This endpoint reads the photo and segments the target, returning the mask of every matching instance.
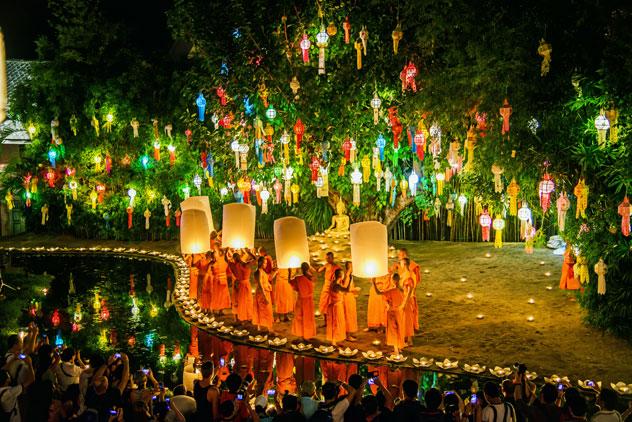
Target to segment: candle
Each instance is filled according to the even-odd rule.
[[[540,265],[545,265],[545,261],[540,261]]]
[[[463,275],[460,279],[461,282],[463,282],[467,281],[467,278],[464,276]]]
[[[549,271],[545,272],[544,274],[546,277],[550,277],[551,276],[551,272],[547,272]]]
[[[428,274],[430,272],[429,269],[425,269],[424,272],[426,274]]]
[[[490,258],[491,256],[491,255],[488,251],[485,255],[485,257]]]
[[[427,292],[426,295],[428,297],[432,297],[432,293],[431,292]]]
[[[467,293],[466,297],[468,298],[466,299],[471,299],[473,298],[473,294],[471,293]]]
[[[315,311],[315,316],[318,317],[321,315],[320,311],[318,310]]]
[[[533,322],[534,320],[534,316],[529,316],[527,319],[528,322]]]
[[[547,286],[546,288],[547,290],[551,290],[554,288],[551,286]]]
[[[532,298],[531,297],[528,301],[529,304],[534,304],[535,302],[536,301]]]
[[[476,318],[479,319],[479,320],[484,318],[484,315],[482,314],[478,314]]]
[[[379,346],[381,344],[380,340],[376,339],[371,343],[375,346]]]

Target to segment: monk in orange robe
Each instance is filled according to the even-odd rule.
[[[307,339],[312,338],[316,336],[316,331],[313,296],[314,288],[312,277],[308,263],[302,263],[301,266],[302,275],[294,277],[290,282],[292,288],[299,293],[294,306],[294,317],[291,331],[293,335]]]
[[[272,301],[272,287],[269,280],[269,275],[264,269],[265,261],[265,257],[259,256],[257,262],[257,267],[254,278],[257,284],[254,302],[253,322],[259,330],[261,326],[264,327],[271,331],[274,323]]]
[[[386,327],[386,303],[383,295],[379,294],[372,284],[369,291],[367,318],[367,328],[363,331],[376,331]],[[378,288],[383,290],[387,286],[390,281],[390,276],[379,278],[376,281]]]
[[[344,290],[341,284],[344,278],[344,273],[342,269],[339,268],[334,271],[334,279],[332,282],[329,290],[326,315],[327,321],[326,337],[335,347],[337,343],[346,339],[346,324],[344,308]]]
[[[202,285],[200,297],[199,301],[201,309],[207,312],[211,310],[212,281],[213,277],[213,273],[211,267],[214,261],[213,255],[210,251],[200,260],[199,267],[200,273],[203,274],[201,285]]]
[[[228,264],[225,258],[225,253],[221,249],[217,248],[215,252],[215,260],[211,267],[213,276],[211,282],[211,309],[212,311],[221,315],[225,309],[231,308],[231,301],[228,283],[228,277],[230,272]]]
[[[572,248],[568,243],[564,255],[564,259],[562,268],[562,272],[560,282],[560,289],[569,290],[576,290],[580,289],[580,284],[577,278],[575,278],[574,271],[575,257],[573,253]]]
[[[408,258],[410,262],[409,270],[413,276],[414,284],[414,288],[412,294],[413,306],[414,312],[413,316],[414,330],[417,331],[420,329],[419,318],[419,309],[416,291],[417,291],[417,287],[421,282],[421,270],[419,265],[414,261],[410,259],[408,251],[406,248],[400,248],[398,252],[398,262],[391,269],[391,273],[399,272],[399,263],[403,258]]]
[[[319,299],[319,304],[318,308],[320,313],[326,317],[327,307],[328,302],[329,304],[329,297],[331,285],[333,280],[335,271],[340,268],[334,261],[334,255],[332,251],[326,253],[326,264],[318,269],[318,273],[325,272],[323,284],[321,292]]]
[[[406,346],[404,334],[404,321],[403,312],[405,296],[398,286],[400,279],[399,274],[394,273],[386,289],[382,290],[379,288],[375,279],[373,279],[373,286],[378,294],[384,295],[387,311],[386,340],[386,344],[394,347],[394,353],[399,354],[401,349]]]
[[[294,375],[294,355],[290,353],[277,352],[276,357],[277,390],[284,393],[286,390],[290,393],[294,393],[296,390],[296,381]]]
[[[347,261],[345,264],[345,271],[343,280],[341,285],[344,290],[343,295],[345,318],[346,332],[348,341],[356,341],[354,334],[358,331],[357,314],[356,297],[358,289],[356,289],[353,280],[353,269],[351,261]]]
[[[412,297],[414,293],[415,282],[414,281],[414,275],[410,269],[410,260],[407,258],[403,258],[399,263],[400,270],[399,275],[401,286],[404,293],[403,309],[404,329],[404,335],[405,339],[409,345],[412,345],[415,331],[414,330],[415,306]]]
[[[277,321],[282,320],[280,321],[289,322],[288,314],[293,311],[294,299],[294,291],[289,281],[290,279],[290,269],[281,269],[276,274],[273,297],[277,315]]]
[[[253,299],[250,281],[251,269],[249,264],[251,260],[243,261],[239,253],[233,253],[232,259],[229,265],[230,269],[236,280],[233,288],[234,292],[234,296],[233,311],[238,321],[251,321],[253,314]]]
[[[193,299],[197,299],[198,295],[198,284],[199,270],[197,266],[197,262],[199,258],[193,253],[190,257],[185,259],[190,269],[190,279],[189,294],[189,298]]]

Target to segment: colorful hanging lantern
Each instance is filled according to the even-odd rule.
[[[386,144],[386,140],[382,134],[379,134],[379,135],[376,141],[376,146],[379,150],[379,154],[381,162],[382,161],[384,161],[384,149]],[[344,143],[343,145],[343,150],[344,148]]]
[[[55,171],[51,168],[49,168],[45,175],[46,179],[48,182],[49,189],[50,188],[54,188],[55,183],[56,175]]]
[[[543,180],[539,184],[539,192],[540,204],[544,213],[546,213],[550,206],[550,197],[555,188],[555,184],[548,173],[544,173]]]
[[[464,215],[465,207],[467,203],[467,198],[465,195],[461,194],[460,194],[457,199],[457,201],[459,205],[460,215],[462,216]]]
[[[354,43],[354,47],[356,51],[356,64],[357,70],[361,70],[362,68],[362,55],[363,47],[361,42],[359,41],[355,41]]]
[[[411,193],[411,196],[416,196],[417,187],[419,180],[419,178],[415,171],[412,171],[408,179],[408,185],[410,189]]]
[[[369,34],[367,28],[363,25],[360,32],[359,33],[359,37],[361,41],[363,49],[363,52],[365,56],[367,55],[368,37]]]
[[[612,104],[611,107],[605,114],[610,126],[609,136],[611,144],[617,143],[618,139],[618,129],[617,125],[619,112]]]
[[[94,189],[90,194],[89,196],[91,203],[91,207],[94,211],[96,209],[97,205],[98,194],[97,193]]]
[[[392,31],[393,49],[394,54],[397,55],[398,53],[398,49],[399,43],[403,37],[403,33],[401,29],[401,25],[399,22],[396,26],[396,28]]]
[[[100,309],[100,318],[102,321],[106,321],[109,320],[110,316],[110,313],[105,301],[105,299],[103,299],[101,300]]]
[[[311,42],[308,37],[307,33],[304,33],[300,42],[300,47],[302,51],[302,55],[303,63],[307,64],[308,62],[309,64],[309,50],[311,46]]]
[[[439,196],[443,194],[444,185],[445,177],[445,173],[441,172],[435,173],[435,175],[437,183],[437,195]]]
[[[134,188],[130,188],[127,192],[129,199],[129,207],[134,207],[134,203],[137,192]]]
[[[368,183],[370,178],[371,160],[368,155],[366,155],[362,158],[361,162],[363,177],[363,181],[364,183]]]
[[[102,203],[104,199],[104,195],[106,188],[106,187],[104,184],[100,183],[96,185],[96,191],[98,196],[97,197],[98,203]]]
[[[426,141],[423,131],[417,131],[413,139],[413,143],[415,151],[419,160],[422,161],[424,160]]]
[[[277,112],[275,108],[274,108],[272,104],[270,104],[266,110],[265,115],[266,113],[266,117],[270,120],[274,120],[277,116]]]
[[[606,133],[610,127],[610,123],[606,117],[603,108],[599,115],[595,120],[594,126],[597,130],[598,134],[598,138],[597,138],[599,146],[602,147],[606,144]]]
[[[412,61],[405,65],[400,75],[400,79],[402,82],[402,92],[404,92],[409,89],[416,93],[417,89],[415,78],[418,72],[417,68]]]
[[[351,25],[349,20],[349,16],[345,16],[345,20],[343,23],[344,36],[344,40],[345,44],[349,44],[350,42],[350,37]]]
[[[142,166],[144,170],[147,170],[149,168],[150,162],[150,158],[146,155],[142,155],[140,158],[141,166]]]
[[[510,117],[512,113],[512,108],[507,98],[505,98],[502,106],[499,110],[499,112],[502,117],[503,122],[502,126],[501,135],[509,134],[510,128]]]
[[[176,148],[173,144],[169,144],[167,147],[167,148],[169,152],[169,157],[170,165],[172,168],[175,164],[176,156],[175,154]]]
[[[260,193],[261,203],[261,208],[262,206],[261,213],[263,214],[267,214],[268,212],[268,203],[267,203],[270,197],[270,192],[264,186],[263,191],[262,189]]]
[[[298,118],[293,128],[294,134],[295,134],[296,146],[296,151],[300,153],[302,139],[304,134],[305,128],[300,118]]]
[[[402,178],[399,185],[400,187],[402,198],[405,200],[407,198],[408,194],[408,181],[404,178]]]
[[[585,180],[582,178],[580,178],[577,185],[574,188],[573,192],[577,199],[576,214],[576,220],[581,216],[584,220],[586,217],[586,213],[585,213],[588,203],[589,187],[585,184]]]
[[[155,140],[153,144],[153,148],[154,150],[153,154],[155,162],[156,161],[160,161],[160,151],[161,143],[157,140]]]
[[[78,324],[82,321],[83,316],[81,306],[81,304],[77,302],[73,316],[73,321]]]
[[[56,168],[56,163],[57,153],[56,149],[52,148],[48,150],[48,156],[49,162],[52,168]]]
[[[605,295],[606,291],[606,283],[605,276],[608,268],[603,259],[600,257],[598,262],[594,265],[594,271],[598,277],[598,284],[597,293],[600,295]]]
[[[490,228],[492,224],[492,220],[487,211],[488,210],[484,210],[482,214],[480,215],[479,220],[479,224],[481,225],[482,231],[482,238],[483,242],[489,242],[490,238]]]
[[[510,216],[516,216],[518,210],[517,205],[517,201],[518,193],[520,192],[520,188],[514,177],[510,183],[507,188],[507,194],[510,200],[510,204],[509,213]]]
[[[506,220],[502,219],[500,215],[496,215],[496,217],[493,221],[493,227],[495,231],[495,238],[494,247],[497,248],[502,248],[502,232],[505,227],[505,221]]]
[[[550,68],[551,57],[552,51],[552,46],[543,39],[540,39],[539,46],[537,50],[538,54],[542,57],[541,70],[541,75],[542,77],[546,76],[549,72]]]
[[[493,173],[494,177],[494,189],[496,193],[502,193],[504,188],[501,176],[503,174],[504,170],[503,168],[495,164],[494,163],[491,167],[491,172]]]
[[[621,217],[621,230],[622,234],[626,237],[630,235],[631,227],[630,217],[632,209],[632,207],[628,199],[627,195],[625,195],[623,201],[619,204],[618,209],[618,213]]]
[[[247,157],[250,147],[246,144],[242,144],[239,148],[239,155],[240,169],[244,171],[246,171],[248,162],[247,161]]]
[[[205,118],[206,99],[204,97],[202,93],[203,92],[200,92],[196,100],[196,104],[198,108],[198,118],[200,122],[203,122]]]
[[[381,105],[382,102],[377,93],[378,92],[374,92],[374,95],[370,102],[370,104],[373,110],[373,115],[374,125],[377,125],[379,120],[379,113]]]
[[[51,317],[51,322],[52,326],[56,328],[60,325],[61,321],[61,317],[58,309],[55,309],[52,314]]]
[[[201,195],[201,191],[202,179],[200,175],[196,173],[193,178],[193,183],[196,188],[198,192],[198,195]]]
[[[316,44],[319,49],[319,53],[318,72],[319,75],[325,74],[325,48],[328,46],[329,36],[326,31],[324,26],[321,26],[321,30],[316,36],[316,40],[317,40]]]
[[[389,120],[391,128],[393,135],[393,145],[395,149],[399,149],[399,140],[403,130],[403,125],[400,120],[398,116],[398,112],[397,107],[390,107],[388,110]]]
[[[356,167],[351,174],[351,182],[353,186],[353,203],[356,207],[360,205],[360,187],[363,181],[362,174],[357,167]]]
[[[559,231],[564,232],[565,228],[565,221],[567,212],[570,208],[571,203],[566,193],[567,192],[562,192],[558,198],[556,202],[557,211],[558,215],[558,227]]]

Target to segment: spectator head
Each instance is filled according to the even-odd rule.
[[[444,405],[445,411],[446,413],[451,415],[455,412],[459,411],[459,399],[457,395],[455,394],[450,394],[445,396],[444,401]]]
[[[180,384],[180,385],[175,386],[173,390],[173,396],[182,396],[186,395],[186,389],[184,385]]]
[[[234,254],[233,252],[233,260],[236,262],[241,262],[241,258],[239,254],[240,253],[235,252]]]
[[[334,278],[335,280],[339,280],[343,278],[344,274],[343,270],[339,268],[335,270],[334,274]]]
[[[305,262],[304,261],[301,265],[301,270],[303,275],[307,275],[309,272],[310,267],[309,263]]]
[[[267,398],[263,395],[259,395],[255,400],[255,410],[258,414],[262,414],[265,413],[268,402]]]
[[[361,386],[363,381],[361,376],[357,374],[353,374],[349,377],[348,381],[348,385],[352,387],[356,390]]]
[[[285,394],[282,399],[282,408],[284,412],[298,411],[299,404],[298,397],[292,394]]]
[[[515,389],[515,385],[512,380],[507,379],[502,382],[502,391],[505,397],[509,398],[513,398]]]
[[[19,335],[15,334],[11,335],[7,338],[7,350],[10,352],[15,353],[19,352],[22,348],[22,339]]]
[[[225,400],[220,403],[219,408],[219,412],[221,417],[225,419],[230,419],[234,416],[236,412],[236,408],[233,401],[231,400]]]
[[[404,266],[404,268],[409,268],[410,264],[410,259],[406,257],[400,260],[400,264]]]
[[[237,393],[242,384],[242,379],[239,375],[235,373],[232,373],[226,378],[225,383],[230,393]]]
[[[138,388],[143,388],[146,386],[147,380],[147,376],[144,372],[143,370],[136,370],[133,376],[133,380],[134,384],[136,384]]]
[[[386,405],[387,399],[386,401],[386,396],[381,389],[379,390],[378,390],[375,396],[377,401],[378,408],[380,409],[384,409]]]
[[[62,352],[60,357],[63,363],[64,362],[71,362],[75,354],[75,350],[71,347],[66,347]]]
[[[316,389],[315,384],[313,381],[307,380],[302,383],[301,388],[301,392],[302,396],[310,397],[314,396]]]
[[[575,398],[575,395],[569,402],[567,399],[567,404],[572,415],[577,418],[581,418],[586,416],[587,408],[586,400],[578,394]]]
[[[398,252],[398,259],[401,260],[408,257],[408,250],[405,248],[400,248]]]
[[[210,378],[213,374],[214,370],[214,367],[213,362],[209,361],[203,363],[200,370],[203,378],[206,379]]]
[[[600,393],[599,397],[599,401],[601,405],[602,409],[609,411],[615,410],[617,406],[617,395],[613,389],[607,388],[603,388]]]
[[[95,378],[93,382],[94,384],[94,388],[97,394],[100,395],[105,394],[108,389],[109,383],[108,378],[104,376],[100,376]]]
[[[574,400],[575,398],[579,398],[581,397],[578,389],[572,387],[565,390],[564,391],[564,397],[566,401],[566,402]]]
[[[414,399],[417,397],[418,391],[418,383],[412,380],[408,379],[403,382],[402,387],[405,398],[410,399]]]
[[[500,398],[501,394],[501,392],[498,384],[493,382],[486,382],[484,386],[484,392],[486,400],[489,402],[494,399]]]
[[[558,395],[558,391],[556,385],[552,383],[546,383],[541,390],[540,397],[542,402],[546,404],[554,404],[556,400]]]
[[[377,414],[379,409],[377,396],[372,395],[368,395],[363,397],[361,403],[366,415],[369,416],[373,416]]]
[[[443,398],[441,392],[435,388],[431,388],[426,392],[424,397],[426,406],[428,410],[434,411],[438,410],[442,402]]]
[[[338,395],[339,389],[338,384],[331,382],[327,381],[322,387],[322,393],[325,401],[330,401],[335,399]]]
[[[11,378],[9,373],[5,370],[0,370],[0,387],[5,387],[11,384]]]
[[[330,264],[334,262],[334,256],[333,252],[330,251],[326,253],[326,259],[327,263],[331,263]]]

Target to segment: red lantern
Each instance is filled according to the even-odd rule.
[[[106,154],[105,161],[105,166],[106,172],[109,176],[110,175],[112,167],[112,160],[110,155],[108,154]]]
[[[81,329],[80,325],[75,322],[73,322],[71,328],[72,326],[72,332],[76,333],[77,332]]]
[[[350,152],[352,147],[352,143],[350,139],[351,138],[346,138],[342,145],[342,147],[344,155],[346,161],[349,161],[350,159]]]
[[[296,151],[300,151],[302,139],[303,137],[305,128],[300,118],[298,118],[295,124],[293,129],[295,134],[296,140]]]
[[[349,20],[349,16],[346,16],[345,20],[343,24],[344,34],[344,40],[345,44],[349,44],[350,42],[350,35],[351,25]]]
[[[45,175],[45,177],[48,182],[48,186],[51,188],[53,188],[55,184],[56,175],[55,171],[51,168],[49,168]]]
[[[540,204],[544,213],[546,213],[550,206],[550,200],[551,194],[555,188],[555,184],[548,173],[544,173],[543,179],[539,184],[539,192]]]
[[[426,142],[424,134],[420,131],[415,134],[414,139],[416,150],[417,155],[420,161],[423,161],[424,159],[425,150]]]
[[[190,129],[186,129],[184,133],[185,133],[186,139],[189,144],[192,142],[192,131]]]
[[[110,316],[110,313],[107,307],[105,300],[102,300],[101,302],[101,306],[100,317],[102,321],[106,321],[109,320]]]
[[[219,121],[219,125],[225,129],[230,129],[232,126],[233,117],[232,113],[228,113]]]
[[[314,156],[310,164],[311,174],[311,181],[315,183],[318,179],[318,173],[320,169],[320,162],[318,158],[319,157]]]
[[[133,226],[133,207],[127,207],[126,211],[128,215],[128,219],[127,223],[128,225],[128,229],[131,229]]]
[[[182,211],[181,213],[180,209],[177,209],[174,214],[175,216],[175,221],[176,227],[180,227],[181,217]]]
[[[136,339],[134,335],[130,335],[128,339],[128,344],[130,348],[134,348],[136,344]]]
[[[55,309],[52,314],[51,318],[51,322],[52,326],[56,328],[57,327],[60,325],[61,319],[60,314],[58,309]]]
[[[415,93],[417,90],[415,79],[418,72],[416,66],[411,62],[407,63],[400,74],[400,79],[402,82],[402,91],[406,91],[408,89],[412,89]]]
[[[104,199],[104,195],[106,188],[107,187],[103,184],[100,183],[96,185],[96,190],[98,194],[98,198],[97,198],[99,203],[102,203]]]
[[[304,64],[305,63],[309,63],[309,50],[311,46],[311,42],[308,37],[309,36],[305,33],[304,33],[300,42],[300,47],[302,51],[302,56]]]
[[[403,130],[403,126],[397,114],[397,107],[392,107],[388,109],[389,119],[393,135],[393,143],[394,149],[399,149],[399,140]]]
[[[492,219],[486,210],[485,209],[479,218],[479,222],[481,226],[482,230],[482,240],[485,242],[489,242],[490,238],[490,228],[492,223]]]
[[[227,103],[226,93],[224,88],[220,86],[216,88],[216,93],[219,98],[221,107],[222,106],[225,106]]]

